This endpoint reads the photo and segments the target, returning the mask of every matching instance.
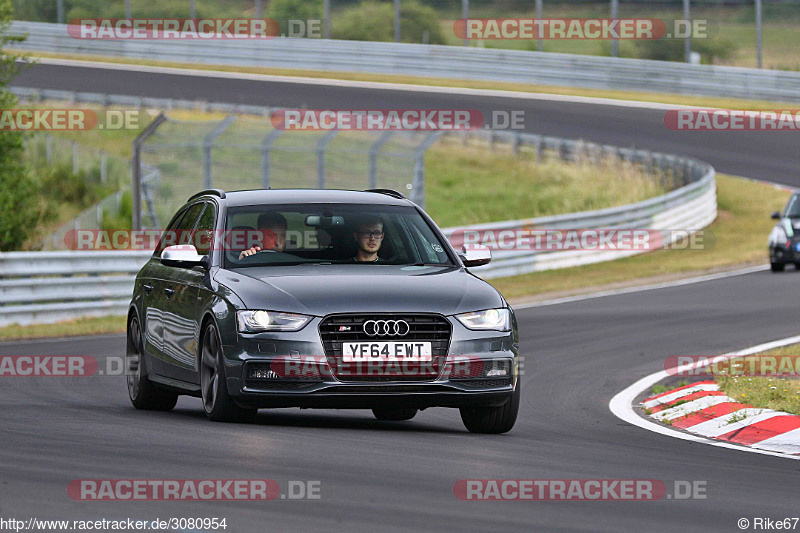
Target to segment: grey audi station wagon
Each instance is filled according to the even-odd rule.
[[[513,428],[520,404],[518,333],[514,312],[497,290],[467,270],[490,262],[490,250],[478,246],[455,249],[427,214],[398,192],[382,189],[363,191],[321,190],[257,190],[226,192],[214,189],[194,194],[171,220],[153,254],[137,276],[128,315],[126,360],[129,397],[136,408],[165,411],[174,408],[179,394],[200,397],[207,417],[216,421],[249,421],[260,408],[304,407],[309,408],[370,409],[378,420],[407,421],[428,407],[456,407],[470,432],[503,433]]]

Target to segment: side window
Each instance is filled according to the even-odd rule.
[[[172,244],[171,239],[169,236],[173,234],[186,213],[185,210],[178,213],[162,234],[154,253],[154,257],[159,257],[164,248]]]
[[[200,255],[208,255],[211,249],[213,238],[213,232],[215,225],[215,209],[214,205],[210,203],[206,203],[205,208],[199,218],[192,240]]]
[[[173,222],[167,229],[162,237],[155,254],[156,256],[160,256],[161,251],[168,246],[179,244],[186,244],[190,242],[191,232],[205,204],[203,203],[198,203],[193,205],[181,216],[176,217]]]

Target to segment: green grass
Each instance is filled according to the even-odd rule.
[[[519,299],[545,293],[575,293],[611,284],[629,283],[633,280],[644,282],[654,279],[662,280],[670,276],[676,277],[751,264],[765,264],[767,260],[766,239],[774,223],[769,216],[771,211],[781,209],[790,195],[787,191],[765,184],[719,174],[717,178],[718,219],[706,229],[705,249],[683,249],[661,250],[615,261],[565,269],[546,271],[499,279],[489,280],[507,299]]]
[[[6,341],[10,340],[91,335],[126,332],[126,316],[108,316],[95,318],[84,318],[52,324],[42,324],[31,326],[22,326],[16,325],[0,327],[0,340]]]
[[[734,376],[715,376],[721,391],[740,402],[758,408],[771,409],[800,415],[800,378],[796,377]],[[782,356],[797,356],[800,352],[800,345],[796,344],[756,354],[753,358],[763,355]]]
[[[517,158],[506,149],[489,150],[484,143],[464,146],[454,137],[435,144],[426,154],[426,210],[440,227],[445,227],[591,210],[636,202],[665,193],[667,189],[659,184],[658,180],[644,173],[636,166],[610,159],[604,160],[597,166],[586,161],[567,163],[554,157],[537,162],[532,151],[521,149]]]

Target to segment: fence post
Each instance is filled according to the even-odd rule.
[[[45,137],[46,139],[46,161],[47,165],[52,165],[53,154],[53,150],[52,135],[48,132]]]
[[[393,131],[386,131],[372,144],[369,150],[369,189],[373,189],[377,188],[377,155],[379,151],[388,141],[394,133]]]
[[[536,135],[536,141],[535,145],[536,155],[536,161],[541,163],[543,156],[543,139],[544,139],[543,135]]]
[[[415,148],[415,164],[411,195],[411,200],[424,209],[425,199],[424,158],[426,150],[442,135],[442,131],[433,131],[427,135],[425,139]]]
[[[78,174],[78,145],[76,141],[72,141],[72,174]]]
[[[323,190],[325,187],[325,151],[327,146],[338,133],[338,130],[332,130],[317,141],[317,166],[318,188]]]
[[[284,130],[278,129],[274,129],[267,135],[262,143],[261,150],[262,182],[262,189],[270,189],[270,151],[273,144],[278,137],[282,134]]]
[[[229,115],[219,123],[204,137],[202,157],[204,184],[204,189],[210,189],[212,186],[212,161],[211,152],[213,144],[217,137],[223,133],[232,122],[236,119],[235,115]]]
[[[132,230],[141,230],[141,146],[157,129],[167,118],[164,113],[160,113],[136,138],[132,144],[131,166],[132,186]]]
[[[100,155],[100,177],[102,183],[106,183],[107,179],[107,156],[105,150],[101,150]]]

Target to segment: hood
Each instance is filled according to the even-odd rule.
[[[492,286],[458,267],[424,267],[381,265],[301,265],[288,267],[254,267],[231,270],[219,270],[214,279],[236,293],[249,309],[260,309],[291,312],[319,316],[335,313],[368,312],[430,312],[448,315],[503,306],[503,299]]]

